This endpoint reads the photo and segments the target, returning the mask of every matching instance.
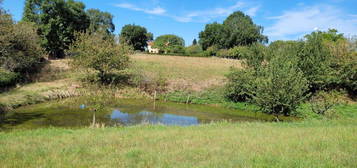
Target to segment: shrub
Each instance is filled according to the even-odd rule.
[[[0,67],[7,71],[6,75],[2,79],[8,81],[4,83],[10,84],[14,82],[13,78],[16,75],[9,75],[10,73],[22,75],[21,76],[23,80],[30,79],[29,77],[34,73],[39,71],[42,67],[44,51],[40,46],[40,40],[36,32],[37,30],[35,26],[30,23],[22,22],[14,24],[12,20],[10,15],[8,15],[2,11],[0,14]]]
[[[317,93],[311,98],[310,104],[311,106],[311,110],[315,113],[319,115],[327,116],[328,117],[332,117],[335,115],[336,115],[334,110],[333,108],[337,105],[341,103],[339,93],[336,91],[327,92],[323,91],[321,91]]]
[[[230,54],[228,49],[221,49],[217,51],[216,55],[217,57],[226,58],[230,58]]]
[[[351,62],[349,62],[343,65],[343,66],[341,69],[340,79],[342,84],[343,88],[345,88],[349,91],[350,95],[355,96],[357,95],[357,60],[351,60]]]
[[[217,46],[210,46],[212,47],[208,47],[203,53],[204,56],[216,56],[218,51],[219,50]]]
[[[192,45],[190,46],[185,48],[185,54],[189,56],[201,56],[203,55],[203,51],[201,46],[199,45]]]
[[[18,79],[18,74],[16,73],[7,71],[1,68],[0,69],[0,88],[2,88],[10,86],[15,85]]]
[[[102,35],[97,33],[95,34],[78,33],[76,41],[70,48],[70,53],[72,54],[73,62],[72,62],[74,66],[79,67],[86,68],[84,69],[95,71],[97,77],[97,81],[108,84],[114,84],[118,82],[118,79],[121,79],[124,70],[128,68],[129,64],[129,59],[128,55],[130,50],[128,46],[122,45],[117,45],[109,40],[105,40]]]
[[[225,94],[228,99],[233,101],[236,102],[246,101],[250,100],[253,96],[253,92],[256,88],[255,85],[255,73],[253,70],[249,69],[241,70],[235,69],[231,71],[231,72],[227,77],[229,82],[227,83],[225,91]]]
[[[314,32],[311,34],[306,36],[306,41],[303,46],[302,50],[298,53],[299,59],[299,68],[302,70],[310,85],[310,91],[313,92],[320,90],[326,89],[336,81],[336,77],[334,74],[334,70],[331,66],[332,61],[332,56],[330,52],[327,47],[323,43],[323,36],[319,33]]]
[[[306,97],[306,93],[308,89],[308,82],[305,78],[303,72],[297,67],[296,63],[292,58],[286,57],[282,54],[275,55],[269,63],[264,67],[260,69],[259,75],[256,82],[256,90],[254,91],[254,95],[252,99],[252,102],[259,106],[262,111],[269,114],[280,115],[290,115],[294,113],[299,105],[304,101]]]
[[[249,58],[249,56],[253,54],[249,47],[243,46],[237,46],[229,50],[229,57],[235,59],[244,59]]]
[[[252,46],[253,48],[252,53],[257,57],[249,56],[246,62],[247,67],[243,70],[234,70],[228,76],[229,81],[226,88],[226,97],[234,101],[249,101],[259,106],[262,111],[269,114],[280,115],[292,115],[297,109],[298,105],[305,100],[308,87],[308,82],[305,78],[303,73],[299,68],[297,64],[298,57],[297,57],[296,53],[289,53],[289,48],[272,52],[268,55],[265,49],[261,46]],[[267,63],[263,63],[267,57],[269,55],[270,59]]]

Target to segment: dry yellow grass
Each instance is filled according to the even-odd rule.
[[[169,83],[169,87],[173,90],[182,89],[189,89],[197,91],[205,89],[210,87],[224,84],[225,75],[228,73],[231,67],[242,68],[241,61],[237,60],[217,58],[195,57],[170,56],[162,55],[136,54],[131,56],[138,68],[147,76],[159,76],[163,77],[167,79]]]

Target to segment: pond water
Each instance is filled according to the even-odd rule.
[[[29,129],[45,127],[87,127],[91,125],[94,118],[96,123],[104,124],[106,126],[125,126],[141,124],[156,124],[171,125],[188,126],[206,123],[224,121],[236,122],[257,121],[271,121],[273,117],[265,114],[247,111],[234,110],[220,107],[204,105],[191,105],[168,102],[153,102],[149,100],[131,100],[125,99],[114,100],[107,104],[100,111],[95,111],[81,99],[67,99],[62,101],[54,101],[35,105],[25,106],[9,112],[6,116],[0,123],[0,129],[4,130],[11,129]]]

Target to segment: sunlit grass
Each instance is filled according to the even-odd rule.
[[[299,123],[255,123],[233,124],[223,123],[189,127],[143,126],[127,127],[123,128],[83,129],[74,130],[64,129],[45,129],[4,133],[0,133],[0,153],[1,167],[357,167],[357,126],[356,122],[344,123],[329,121],[301,122]]]
[[[136,65],[137,69],[142,70],[146,76],[159,76],[167,79],[170,85],[184,85],[188,86],[191,90],[203,90],[212,86],[223,85],[224,83],[225,75],[228,74],[231,67],[241,67],[241,63],[239,60],[235,60],[218,58],[196,57],[169,56],[157,55],[137,54],[130,57],[134,60]]]

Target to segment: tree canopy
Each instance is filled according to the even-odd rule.
[[[113,15],[107,12],[103,12],[97,9],[89,9],[88,11],[87,9],[87,14],[90,20],[90,24],[88,30],[90,32],[103,31],[109,34],[113,33],[115,30],[115,26],[113,22]]]
[[[42,45],[45,49],[50,55],[50,56],[59,58],[64,57],[64,52],[73,41],[74,39],[74,33],[78,31],[85,31],[89,27],[90,23],[89,18],[84,10],[85,6],[83,3],[72,0],[26,0],[23,18],[24,21],[33,22],[37,24],[39,29],[38,32],[42,39]]]
[[[199,33],[200,43],[204,50],[211,46],[215,46],[219,48],[229,49],[235,46],[241,46],[250,45],[257,42],[263,43],[268,41],[268,38],[266,36],[262,35],[263,31],[263,27],[258,25],[254,24],[253,20],[247,15],[240,11],[232,13],[222,24],[217,23],[207,24],[204,30]]]
[[[136,50],[144,51],[146,46],[147,46],[147,41],[154,39],[152,33],[149,33],[146,28],[141,26],[128,24],[123,27],[120,34],[120,42],[131,46]]]
[[[178,36],[170,34],[166,35],[162,35],[156,38],[154,44],[155,47],[160,49],[162,51],[166,53],[180,53],[184,52],[184,49],[185,43],[184,39]]]

